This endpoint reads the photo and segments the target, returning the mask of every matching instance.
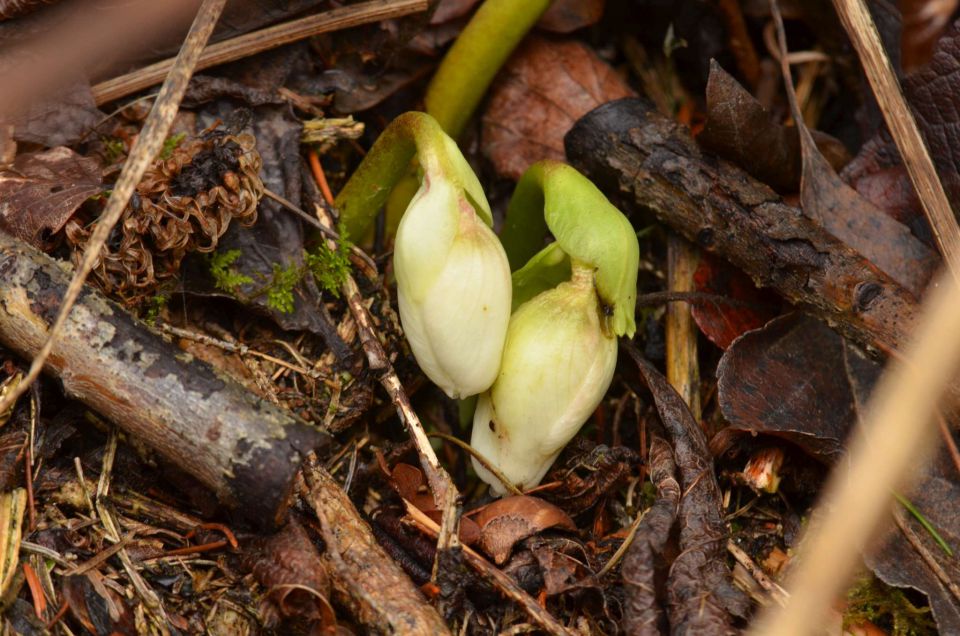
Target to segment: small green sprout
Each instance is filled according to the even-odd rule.
[[[178,147],[185,137],[187,133],[178,133],[167,138],[158,154],[159,159],[164,160],[169,159],[174,150]]]

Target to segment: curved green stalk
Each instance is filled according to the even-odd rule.
[[[492,225],[492,215],[479,182],[451,139],[443,131],[434,118],[422,112],[409,112],[399,116],[385,129],[337,197],[334,203],[340,212],[340,219],[350,237],[362,237],[371,226],[378,212],[382,208],[395,184],[405,175],[412,160],[416,157],[423,171],[432,174],[442,173],[449,181],[462,187],[479,215],[488,225]]]
[[[639,247],[632,225],[620,211],[612,205],[593,183],[573,168],[561,162],[547,160],[533,164],[521,178],[508,207],[507,218],[501,238],[512,269],[536,255],[539,261],[543,239],[547,229],[553,234],[559,247],[573,260],[588,264],[596,269],[595,283],[600,300],[612,314],[612,329],[618,335],[632,335],[635,331],[634,307],[636,296],[636,277],[639,261]]]
[[[496,74],[522,39],[548,7],[551,0],[485,0],[447,53],[429,85],[425,98],[426,109],[451,137],[457,138],[479,103]]]

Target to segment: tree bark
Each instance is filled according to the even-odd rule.
[[[775,288],[788,301],[805,307],[850,338],[884,352],[900,347],[909,336],[919,312],[917,299],[858,253],[791,206],[785,204],[775,192],[734,165],[701,152],[686,130],[663,116],[644,100],[630,98],[607,103],[581,118],[565,138],[566,154],[572,163],[591,178],[626,211],[651,211],[658,219],[708,251],[716,252],[751,276],[758,286]]]
[[[209,487],[221,501],[262,526],[276,525],[283,519],[298,468],[307,453],[329,443],[329,435],[277,407],[260,400],[223,373],[181,351],[92,288],[87,288],[81,295],[49,359],[46,370],[61,379],[67,394],[81,401]],[[0,343],[28,360],[41,348],[74,270],[0,231]]]

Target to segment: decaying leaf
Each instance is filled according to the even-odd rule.
[[[657,370],[629,343],[624,348],[635,362],[642,378],[652,394],[661,420],[672,442],[683,494],[678,513],[681,553],[672,564],[667,585],[669,623],[673,633],[720,634],[733,634],[733,616],[746,617],[749,603],[743,593],[733,586],[730,571],[724,559],[728,530],[723,519],[721,492],[715,476],[713,462],[704,435],[680,396]]]
[[[677,515],[681,492],[675,477],[676,467],[669,444],[661,438],[654,437],[651,441],[648,459],[651,481],[657,489],[657,498],[653,506],[646,511],[622,565],[621,574],[625,588],[624,628],[627,633],[639,636],[656,636],[660,634],[660,623],[662,611],[656,592],[655,572],[659,564],[657,560],[661,558]]]
[[[883,213],[844,182],[820,152],[803,120],[788,70],[783,70],[783,77],[787,90],[791,110],[799,132],[803,167],[801,182],[801,207],[804,215],[820,224],[826,230],[865,257],[918,298],[938,265],[938,255],[915,237],[907,227]],[[786,55],[787,51],[781,50],[780,55]]]
[[[691,304],[691,313],[698,326],[707,338],[720,348],[726,350],[735,339],[746,332],[761,327],[776,315],[778,302],[774,293],[758,290],[751,280],[739,270],[707,252],[703,252],[694,275],[694,284],[696,291],[724,296],[735,303],[700,301]]]
[[[60,231],[84,201],[102,190],[101,168],[96,159],[84,157],[65,147],[58,147],[47,151],[20,155],[16,158],[12,167],[0,173],[0,229],[20,238],[41,249],[46,247],[50,236]]]
[[[602,18],[606,2],[602,0],[554,0],[538,22],[537,27],[546,31],[563,34],[570,33],[597,23]]]
[[[544,159],[564,160],[563,137],[577,119],[601,104],[634,94],[627,84],[587,46],[575,41],[554,42],[537,37],[528,37],[501,72],[492,90],[489,105],[483,117],[482,147],[501,175],[516,179],[534,162]]]
[[[428,490],[426,480],[421,469],[415,466],[401,462],[395,465],[390,474],[390,482],[395,491],[405,500],[424,513],[434,521],[438,523],[442,522],[442,511],[438,509],[433,497]],[[466,545],[473,545],[480,538],[480,528],[474,520],[468,517],[462,517],[458,534],[460,541]]]
[[[567,447],[548,475],[548,480],[560,482],[557,486],[542,493],[544,498],[560,506],[571,515],[578,515],[592,507],[605,495],[627,482],[641,463],[639,455],[632,449],[625,446],[609,447],[605,445],[595,445],[581,437],[576,437]]]
[[[525,495],[505,497],[483,508],[473,518],[480,528],[479,546],[499,564],[504,563],[517,542],[550,528],[556,527],[572,531],[576,530],[575,524],[563,510],[539,498]]]
[[[821,322],[800,313],[792,313],[773,320],[761,329],[744,334],[726,351],[718,366],[718,400],[724,416],[734,429],[783,437],[798,445],[809,453],[829,461],[842,452],[844,440],[850,428],[857,420],[880,371],[879,366]]]
[[[738,164],[753,176],[781,192],[792,193],[799,189],[802,164],[797,127],[787,127],[775,121],[770,113],[745,89],[715,61],[711,61],[706,91],[707,119],[704,129],[697,137],[697,141],[710,150]],[[851,158],[842,143],[830,136],[817,131],[811,131],[817,146],[833,167],[839,171]]]
[[[264,603],[261,608],[267,625],[276,625],[281,618],[297,617],[312,622],[319,622],[321,626],[332,627],[336,625],[336,617],[328,599],[330,592],[330,581],[324,564],[316,548],[303,527],[295,520],[291,519],[283,529],[267,539],[256,541],[244,550],[243,558],[245,567],[252,572],[259,583],[265,588]]]
[[[133,614],[122,596],[104,584],[103,577],[98,571],[92,571],[82,575],[63,577],[61,591],[68,605],[71,616],[91,634],[136,633]]]

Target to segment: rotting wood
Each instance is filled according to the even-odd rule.
[[[336,597],[357,620],[374,632],[383,634],[438,635],[450,633],[442,619],[403,571],[383,550],[343,490],[327,472],[318,466],[309,465],[304,468],[305,487],[303,495],[316,512],[326,545],[322,558],[326,564]]]
[[[184,353],[88,286],[82,294],[47,362],[46,370],[60,378],[67,394],[82,401],[129,434],[141,440],[214,491],[220,500],[254,522],[268,526],[283,518],[296,473],[307,452],[330,443],[327,435],[279,408],[263,402],[224,374]],[[72,269],[9,235],[0,232],[0,343],[27,359],[32,358],[42,346],[73,273]]]
[[[882,351],[896,350],[906,342],[920,310],[916,298],[861,256],[804,215],[796,208],[785,204],[775,192],[734,165],[701,152],[686,130],[659,114],[649,101],[630,98],[604,104],[581,119],[566,137],[566,154],[572,163],[590,177],[626,211],[650,211],[664,223],[708,251],[716,252],[751,276],[759,286],[773,288],[791,302],[805,307],[853,340]]]

